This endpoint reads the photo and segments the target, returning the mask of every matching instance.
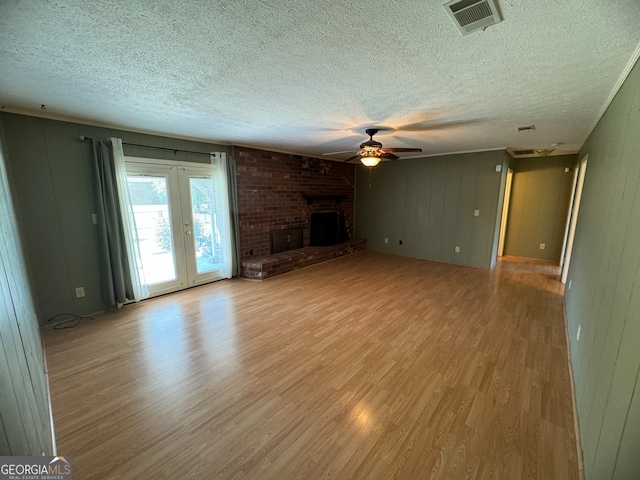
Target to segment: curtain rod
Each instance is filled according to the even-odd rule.
[[[210,153],[185,150],[180,149],[176,149],[164,147],[152,146],[131,143],[123,142],[122,141],[123,145],[145,148],[162,150],[174,152],[174,155],[178,153],[178,152],[185,153],[210,156]],[[79,138],[80,141],[93,140],[91,137],[83,136],[85,135],[80,135]]]

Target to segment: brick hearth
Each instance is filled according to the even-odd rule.
[[[291,250],[261,257],[253,257],[246,260],[242,261],[242,266],[241,275],[246,278],[260,280],[335,258],[341,256],[365,250],[366,246],[366,239],[353,238],[341,244],[329,246],[307,246],[299,249]]]

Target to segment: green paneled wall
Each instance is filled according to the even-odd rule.
[[[367,238],[367,248],[378,251],[451,263],[489,268],[495,262],[497,237],[507,161],[507,154],[503,151],[382,162],[370,171],[360,165],[357,170],[356,181],[356,214],[355,235]],[[496,172],[496,164],[503,167],[501,172]],[[473,210],[480,210],[480,215],[475,218]],[[455,246],[460,246],[460,253],[455,252]]]
[[[567,155],[542,158],[517,159],[511,163],[514,171],[504,254],[552,261],[559,263],[563,244],[568,211],[577,159],[575,155]],[[545,249],[540,249],[540,243],[545,243]],[[570,172],[565,172],[565,167],[571,167]]]
[[[565,295],[566,309],[586,475],[587,480],[613,479],[640,479],[640,167],[640,67],[636,65],[579,154],[580,159],[589,155],[573,253],[568,278],[572,282]],[[579,342],[576,337],[579,328],[581,332]]]
[[[84,315],[102,311],[109,308],[103,300],[96,229],[91,220],[91,215],[94,211],[94,196],[90,143],[78,140],[80,135],[103,140],[113,136],[122,138],[124,142],[201,152],[224,151],[231,154],[230,147],[163,137],[0,112],[0,121],[5,131],[7,161],[16,195],[16,207],[26,249],[26,255],[34,285],[40,323],[58,314],[69,313]],[[206,156],[125,146],[125,154],[131,156],[201,162],[209,162]],[[75,298],[75,287],[84,286],[86,297]]]
[[[17,455],[26,456],[53,455],[54,445],[51,426],[48,390],[41,339],[29,280],[23,260],[22,248],[14,213],[3,152],[2,129],[0,124],[0,456]]]

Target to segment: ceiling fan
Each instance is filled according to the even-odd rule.
[[[378,129],[367,129],[366,134],[370,136],[370,139],[360,144],[360,150],[357,151],[355,155],[343,161],[348,162],[354,159],[359,158],[362,164],[368,167],[376,166],[382,159],[387,159],[394,160],[400,158],[391,152],[422,152],[422,149],[418,148],[384,148],[380,142],[373,140],[373,136],[380,131]],[[344,151],[340,152],[325,153],[324,155],[334,155],[348,153],[353,153],[353,151]]]

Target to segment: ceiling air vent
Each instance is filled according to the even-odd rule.
[[[514,158],[522,158],[537,157],[538,155],[535,149],[521,149],[507,148],[507,152]]]
[[[500,22],[501,20],[500,15],[494,0],[452,0],[443,5],[445,9],[452,19],[462,34],[465,35],[472,32]]]

